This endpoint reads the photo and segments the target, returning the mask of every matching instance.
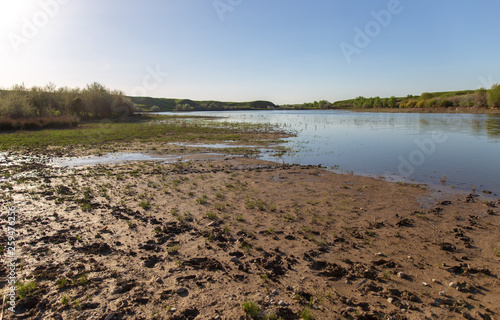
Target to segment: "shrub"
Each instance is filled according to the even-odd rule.
[[[15,124],[12,119],[2,118],[0,118],[0,131],[10,131],[15,129]]]
[[[492,87],[488,92],[488,103],[490,108],[500,108],[500,86],[497,84],[496,84],[492,86]]]
[[[444,108],[453,107],[453,102],[447,99],[442,99],[444,100],[441,100],[439,104],[441,108],[442,107],[446,107]]]
[[[428,108],[432,108],[437,106],[438,102],[438,100],[436,99],[431,99],[426,101],[425,106]]]
[[[391,96],[388,101],[388,106],[389,108],[393,108],[397,107],[397,102],[396,97],[392,96]]]
[[[431,93],[425,92],[421,94],[421,98],[424,100],[426,100],[434,98],[434,95]]]
[[[44,87],[32,87],[30,90],[23,85],[15,85],[9,90],[0,90],[0,117],[5,117],[10,119],[55,117],[64,116],[83,116],[91,118],[118,117],[128,116],[134,114],[135,106],[129,98],[119,91],[112,91],[97,83],[92,83],[82,90],[78,88],[75,89],[63,88],[56,89],[55,84],[49,84]],[[30,122],[26,124],[26,128],[32,128],[41,124],[30,120]],[[52,123],[52,127],[61,127],[60,123]]]
[[[409,100],[406,105],[407,108],[413,108],[417,105],[418,101],[413,99],[411,100]]]
[[[476,107],[483,108],[487,107],[488,103],[487,90],[483,88],[476,90],[474,97]]]

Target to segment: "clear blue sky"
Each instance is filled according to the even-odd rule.
[[[81,87],[95,81],[128,94],[139,93],[150,96],[235,101],[266,99],[278,103],[298,103],[324,99],[333,101],[360,96],[383,96],[417,94],[426,91],[440,91],[476,88],[500,81],[500,1],[402,0],[355,1],[351,0],[175,0],[3,0],[0,4],[0,87],[7,88],[14,84],[43,85],[52,82],[59,86]],[[355,43],[356,27],[363,31],[368,26],[370,43]],[[371,13],[386,10],[391,16],[383,15],[379,23]],[[350,64],[340,46],[356,49],[348,55]],[[161,71],[153,77],[151,70]]]

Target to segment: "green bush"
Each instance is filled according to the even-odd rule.
[[[446,107],[444,108],[453,107],[453,102],[447,99],[442,99],[439,103],[440,107]]]
[[[421,94],[421,98],[424,100],[428,100],[434,98],[434,95],[431,93],[425,92]]]
[[[413,108],[417,105],[418,101],[413,99],[411,100],[409,100],[406,105],[407,108]]]
[[[492,87],[488,92],[488,103],[491,109],[492,108],[500,108],[500,86],[497,84],[496,84],[492,86]]]
[[[428,108],[432,108],[437,106],[438,104],[438,100],[434,98],[433,99],[427,100],[425,104],[425,107]]]

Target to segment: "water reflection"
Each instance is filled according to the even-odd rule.
[[[485,121],[485,128],[489,137],[498,141],[500,138],[500,115],[488,115]]]
[[[286,147],[291,147],[293,151],[285,154],[279,160],[264,154],[263,159],[292,163],[322,165],[358,174],[377,176],[382,175],[438,185],[445,179],[446,184],[455,188],[470,191],[473,184],[477,190],[487,189],[500,194],[500,166],[498,165],[500,157],[500,116],[480,114],[425,114],[403,113],[357,113],[341,111],[320,110],[316,111],[261,111],[227,112],[221,114],[227,117],[222,121],[269,123],[297,132],[297,136],[287,139]],[[429,142],[437,132],[443,136],[443,142]],[[411,166],[411,170],[400,170],[403,162],[407,169]],[[222,115],[206,112],[199,114],[210,115]]]

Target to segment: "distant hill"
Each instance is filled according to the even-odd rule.
[[[235,102],[209,101],[198,101],[187,99],[155,98],[149,97],[129,97],[137,106],[139,110],[146,111],[211,111],[234,110],[260,110],[275,109],[280,107],[269,101],[267,101]]]
[[[469,111],[487,109],[497,109],[500,105],[500,87],[494,86],[490,89],[466,90],[457,91],[435,92],[425,92],[420,95],[408,95],[405,97],[361,97],[333,102],[323,100],[310,103],[287,105],[277,105],[269,101],[233,102],[209,101],[198,101],[186,99],[177,99],[142,97],[129,97],[137,106],[139,110],[146,111],[208,111],[241,110],[298,109],[403,109],[426,111],[424,110],[436,111],[441,110],[445,112],[449,108],[459,108],[456,110]]]

